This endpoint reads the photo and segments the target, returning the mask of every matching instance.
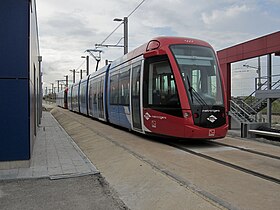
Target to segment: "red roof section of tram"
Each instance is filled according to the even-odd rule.
[[[173,44],[188,44],[204,46],[211,47],[207,42],[200,40],[191,38],[183,37],[170,37],[165,36],[161,37],[156,37],[150,40],[146,43],[131,51],[113,62],[112,61],[111,67],[117,66],[125,61],[128,61],[132,59],[141,55],[144,55],[144,57],[148,57],[152,56],[165,54],[166,47]],[[158,41],[160,44],[158,48],[150,51],[147,51],[147,47],[151,41]]]
[[[148,42],[144,44],[132,51],[127,54],[126,59],[128,60],[138,56],[146,53],[146,51],[148,44],[152,41],[157,41],[160,43],[159,48],[154,50],[160,50],[165,47],[174,44],[190,44],[204,46],[211,47],[207,42],[200,40],[191,38],[183,37],[155,37]]]

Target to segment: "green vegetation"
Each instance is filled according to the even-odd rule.
[[[280,99],[278,99],[272,103],[272,114],[276,115],[280,115]],[[262,112],[264,114],[266,114],[266,109],[267,111],[266,107]]]
[[[278,114],[280,115],[280,99],[277,100],[272,104],[273,108],[272,106],[273,112],[273,113]]]

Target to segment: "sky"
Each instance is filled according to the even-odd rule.
[[[280,30],[280,0],[217,0],[213,1],[205,0],[146,0],[128,19],[129,41],[129,51],[158,36],[177,36],[201,39],[210,43],[217,51],[243,42],[275,32]],[[122,18],[128,16],[143,0],[36,0],[39,32],[40,52],[43,58],[43,88],[51,88],[51,83],[57,84],[56,80],[64,80],[66,74],[72,80],[72,73],[68,70],[75,69],[86,69],[85,59],[80,57],[88,55],[85,50],[95,48],[95,44],[100,44],[121,22],[113,22],[113,18]],[[232,94],[237,95],[248,95],[254,86],[254,79],[257,75],[255,69],[243,67],[243,64],[257,67],[257,59],[246,60],[232,65]],[[102,48],[100,68],[105,65],[105,60],[114,60],[123,55],[123,48]],[[106,44],[116,44],[123,36],[123,24],[103,43]],[[280,74],[280,58],[273,56],[273,74]],[[261,57],[262,75],[266,75],[266,57]],[[90,57],[90,72],[94,71],[96,63],[94,59]],[[81,76],[77,73],[76,78]]]

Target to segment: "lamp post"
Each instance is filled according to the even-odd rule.
[[[66,83],[66,87],[68,87],[68,75],[63,76],[67,79],[65,79]]]
[[[88,76],[89,74],[89,56],[88,55],[86,56],[81,56],[81,58],[86,58],[86,71]]]
[[[73,70],[69,70],[69,71],[73,72],[73,85],[75,82],[75,76],[76,70],[74,69]]]
[[[83,72],[86,72],[86,70],[82,70],[81,68],[80,73],[80,79],[82,79],[82,76]]]
[[[123,19],[117,18],[116,18],[112,21],[122,21],[122,22],[124,25],[124,54],[127,54],[128,52],[128,17],[124,17]]]

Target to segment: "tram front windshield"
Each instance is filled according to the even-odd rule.
[[[182,78],[185,84],[190,101],[194,105],[216,105],[223,106],[223,95],[221,85],[221,81],[217,64],[215,55],[212,49],[207,47],[198,46],[190,45],[171,45],[170,48],[176,60],[180,70]]]

